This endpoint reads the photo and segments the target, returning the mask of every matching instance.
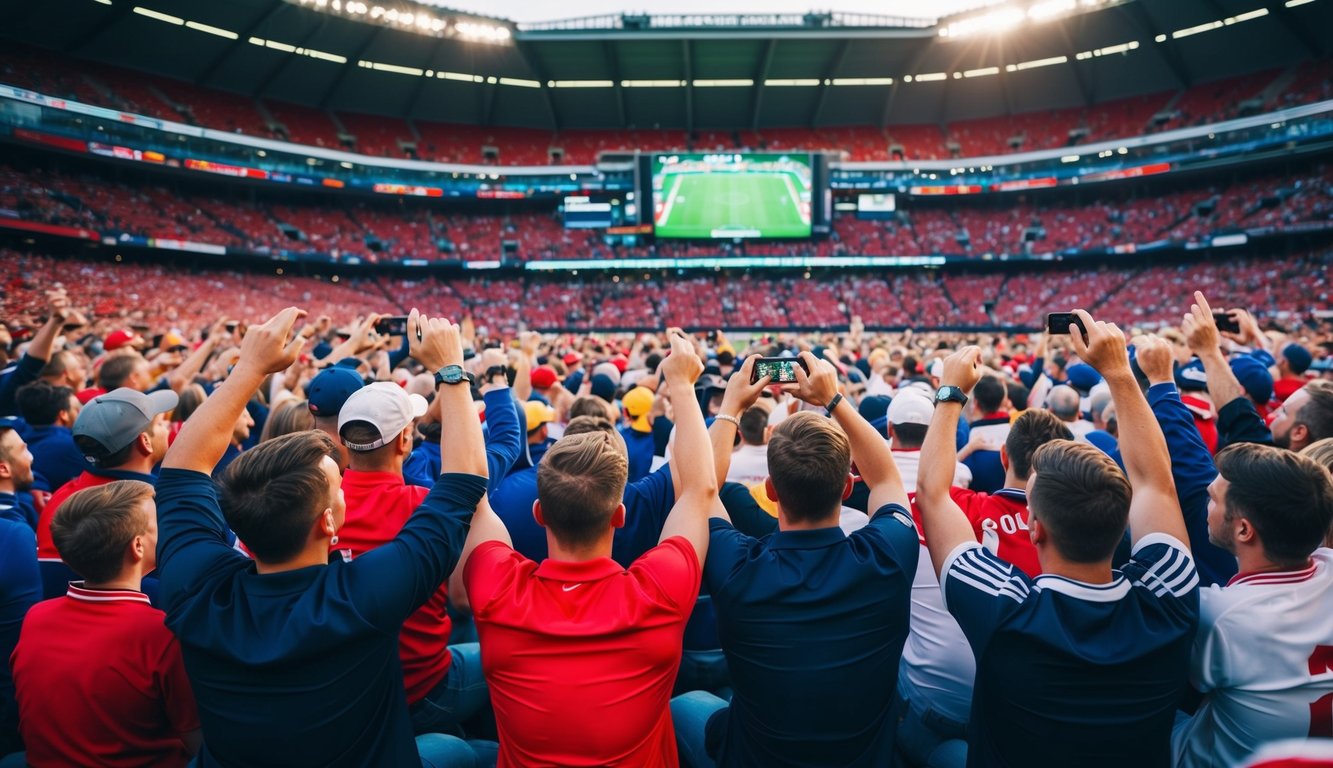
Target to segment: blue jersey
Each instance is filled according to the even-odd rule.
[[[1198,578],[1191,555],[1179,541],[1163,534],[1152,534],[1140,540],[1128,563],[1106,584],[1089,584],[1046,573],[1034,580],[972,541],[958,547],[946,561],[942,580],[946,606],[962,628],[977,658],[977,671],[969,729],[968,766],[1032,766],[1036,765],[1170,767],[1170,735],[1177,705],[1186,690],[1191,648],[1199,618]]]

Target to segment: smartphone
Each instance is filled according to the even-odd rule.
[[[389,316],[379,318],[374,325],[374,331],[379,334],[383,335],[400,336],[406,335],[407,331],[407,324],[408,320],[407,316]]]
[[[228,332],[233,333],[237,330],[238,324],[236,321],[232,321],[225,323],[224,327]]]
[[[1241,330],[1239,322],[1233,315],[1226,311],[1213,311],[1213,317],[1216,325],[1219,331],[1224,332],[1239,333]]]
[[[1073,312],[1056,312],[1047,314],[1046,333],[1054,335],[1069,335],[1071,326],[1077,328],[1086,339],[1086,329],[1081,318]]]
[[[755,383],[767,376],[771,377],[771,384],[795,383],[797,380],[794,368],[798,365],[808,373],[808,366],[804,359],[788,357],[761,357],[756,362],[752,371],[751,384]]]

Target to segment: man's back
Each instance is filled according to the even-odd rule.
[[[729,709],[709,722],[709,743],[721,737],[718,765],[887,765],[892,756],[895,728],[890,715],[902,649],[908,631],[910,591],[918,560],[918,536],[906,511],[891,504],[879,510],[866,527],[846,537],[838,527],[778,532],[760,540],[745,536],[720,519],[714,519],[705,576],[717,610],[719,629],[736,693]]]
[[[684,538],[673,537],[645,554],[626,570],[607,557],[579,562],[548,560],[538,565],[502,543],[488,542],[478,547],[467,561],[464,576],[483,650],[483,662],[500,733],[499,765],[676,766],[676,747],[668,705],[681,655],[683,632],[698,593],[700,570],[696,553]]]
[[[163,613],[152,607],[143,593],[129,590],[88,590],[72,584],[67,596],[39,603],[29,612],[13,660],[22,728],[31,765],[90,764],[109,766],[184,766],[189,759],[182,737],[200,726],[177,640],[165,626]]]
[[[1303,570],[1240,575],[1224,588],[1214,587],[1201,591],[1200,627],[1195,646],[1191,677],[1193,686],[1208,695],[1187,728],[1179,734],[1176,744],[1177,766],[1236,765],[1248,758],[1256,746],[1280,739],[1333,735],[1333,550],[1316,550],[1311,566]]]
[[[256,766],[323,765],[327,766],[410,765],[419,762],[410,724],[398,656],[398,633],[403,620],[433,595],[456,561],[471,510],[484,491],[484,478],[446,474],[395,540],[348,563],[340,561],[272,574],[257,574],[253,563],[226,545],[224,525],[211,479],[201,472],[165,469],[157,486],[160,534],[159,565],[169,626],[179,638],[199,708],[208,764]]]
[[[1190,647],[1198,620],[1198,579],[1185,547],[1167,535],[1153,534],[1141,540],[1129,564],[1107,584],[1089,584],[1047,574],[1033,580],[975,543],[961,545],[943,567],[946,604],[961,626],[977,658],[977,673],[970,724],[968,765],[1170,766],[1169,739],[1176,707],[1185,689]]]

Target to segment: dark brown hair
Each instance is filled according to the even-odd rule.
[[[62,561],[86,580],[94,582],[110,581],[119,575],[124,561],[125,548],[133,537],[146,532],[147,527],[138,509],[143,500],[154,498],[154,488],[150,484],[135,480],[121,480],[75,492],[62,502],[51,521],[51,535]]]
[[[269,563],[282,563],[297,555],[304,545],[315,518],[331,504],[327,476],[321,466],[324,457],[337,459],[336,448],[327,434],[315,429],[290,434],[265,442],[245,451],[228,466],[219,483],[221,506],[228,524],[256,559]]]
[[[825,518],[840,508],[850,468],[850,444],[846,435],[835,423],[824,417],[810,412],[800,412],[788,417],[772,431],[768,445],[767,460],[771,479],[786,516],[793,521],[815,521]]]
[[[1037,409],[1031,409],[1022,413],[1011,425],[1005,444],[1009,463],[1017,477],[1026,480],[1030,474],[1032,457],[1036,450],[1046,444],[1055,440],[1073,440],[1074,436],[1065,423],[1051,412]]]
[[[1028,494],[1028,504],[1031,515],[1048,529],[1052,545],[1065,558],[1076,563],[1094,563],[1109,559],[1126,532],[1132,490],[1129,481],[1110,457],[1090,444],[1061,439],[1045,443],[1033,453],[1031,469],[1037,474]]]

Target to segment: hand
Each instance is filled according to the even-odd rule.
[[[226,317],[221,317],[208,329],[208,336],[206,341],[215,346],[219,345],[225,340],[230,337],[226,330],[226,326],[229,321]]]
[[[297,320],[305,316],[305,311],[289,306],[260,326],[251,326],[247,331],[241,345],[236,371],[244,370],[261,376],[284,371],[298,358],[306,340],[293,333],[293,327]]]
[[[1083,334],[1073,333],[1069,334],[1069,343],[1081,361],[1093,367],[1105,378],[1109,379],[1117,375],[1130,375],[1126,340],[1124,334],[1115,324],[1102,321],[1095,321],[1089,313],[1081,309],[1077,309],[1073,312],[1080,317],[1086,331],[1086,342]]]
[[[671,352],[659,366],[659,373],[669,385],[680,383],[690,387],[703,372],[704,364],[696,352],[692,341],[681,333],[673,332],[670,336]]]
[[[64,324],[67,318],[72,311],[71,303],[64,288],[46,291],[50,313],[47,322]]]
[[[535,359],[541,342],[541,336],[538,332],[529,331],[520,335],[520,349],[523,354],[530,359]]]
[[[1264,346],[1264,336],[1255,318],[1246,310],[1237,308],[1229,310],[1228,314],[1236,320],[1241,330],[1238,334],[1225,334],[1230,338],[1244,345],[1262,347]]]
[[[450,365],[462,365],[463,359],[461,332],[459,326],[443,318],[429,318],[414,308],[408,316],[408,325],[409,351],[411,356],[419,362],[431,373],[435,373]]]
[[[789,392],[802,401],[826,408],[838,393],[837,370],[829,361],[816,358],[809,350],[801,352],[800,356],[809,368],[809,373],[800,365],[792,366],[797,380],[795,384],[784,384],[782,388],[784,392]]]
[[[981,349],[976,346],[966,346],[954,352],[945,358],[940,382],[941,386],[954,386],[960,388],[966,393],[970,393],[982,377],[983,371],[980,365]]]
[[[1151,385],[1173,381],[1173,358],[1171,344],[1165,340],[1155,335],[1147,335],[1135,338],[1136,359],[1140,368],[1148,379]]]
[[[1220,344],[1220,336],[1210,306],[1202,292],[1196,291],[1194,295],[1195,303],[1191,305],[1190,312],[1184,315],[1181,328],[1191,350],[1200,356],[1218,352]]]
[[[484,372],[493,367],[505,367],[509,364],[506,355],[499,349],[491,347],[483,351],[479,357],[479,363],[478,367],[480,371]]]
[[[969,453],[988,451],[993,452],[998,452],[1003,445],[1003,441],[998,441],[980,430],[970,433],[968,442],[965,446]]]
[[[771,383],[771,376],[764,376],[752,385],[750,382],[757,357],[753,355],[746,358],[739,370],[733,373],[726,387],[720,413],[738,417],[756,403],[761,396],[764,388]]]

